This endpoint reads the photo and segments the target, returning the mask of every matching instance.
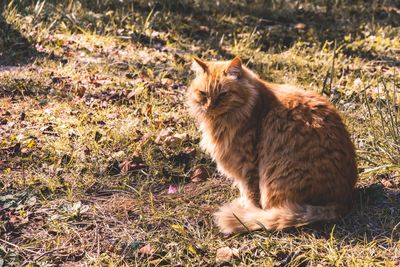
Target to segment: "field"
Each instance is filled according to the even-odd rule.
[[[337,266],[400,266],[400,2],[395,0],[362,1],[358,0],[314,1],[255,0],[213,1],[181,0],[174,1],[76,0],[17,0],[0,2],[0,266]],[[219,206],[235,198],[238,193],[229,180],[217,173],[213,162],[198,146],[200,135],[185,106],[185,93],[193,73],[189,70],[193,55],[206,59],[231,59],[236,55],[263,78],[272,82],[293,84],[327,96],[340,111],[357,150],[359,174],[355,207],[349,215],[339,221],[274,232],[263,231],[231,236],[220,235],[211,216]]]

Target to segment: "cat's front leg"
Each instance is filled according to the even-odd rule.
[[[240,204],[244,207],[255,206],[259,207],[260,206],[259,182],[259,178],[258,174],[256,170],[252,171],[248,171],[254,169],[253,166],[245,166],[235,171],[230,171],[230,169],[225,167],[221,164],[217,164],[219,172],[232,179],[234,183],[234,185],[238,188],[240,192],[240,196],[238,200]]]
[[[260,201],[259,186],[259,180],[257,176],[250,175],[252,176],[245,177],[248,179],[237,179],[236,178],[235,183],[238,188],[240,192],[240,196],[239,200],[240,204],[244,207],[255,206],[260,206],[259,199]]]

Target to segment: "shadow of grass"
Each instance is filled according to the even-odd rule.
[[[0,66],[13,66],[24,65],[33,62],[37,58],[45,56],[46,54],[37,51],[32,43],[2,17],[0,15]]]
[[[125,1],[109,0],[102,1],[92,0],[81,0],[79,4],[81,13],[88,16],[82,16],[74,22],[62,19],[68,28],[77,30],[81,29],[93,31],[101,35],[114,31],[116,35],[128,35],[131,41],[150,47],[163,47],[170,42],[182,44],[186,50],[192,50],[191,45],[195,44],[201,49],[195,53],[201,53],[211,49],[224,58],[234,57],[227,47],[242,42],[251,49],[257,48],[263,51],[275,51],[279,52],[289,49],[298,40],[311,43],[337,40],[342,43],[347,35],[353,38],[364,38],[367,31],[373,34],[375,30],[386,26],[395,27],[400,27],[400,13],[395,1],[342,1],[338,4],[331,6],[329,1],[320,2],[300,1],[283,2],[279,6],[274,1],[262,0],[248,1],[240,0],[225,2],[204,1],[200,3],[193,0],[169,1],[162,1],[154,0],[150,1],[136,0]],[[40,55],[29,42],[2,19],[3,33],[9,31],[6,41],[8,49],[0,61],[0,65],[24,63],[33,57]],[[380,54],[362,53],[348,49],[347,53],[359,55],[361,57],[382,59],[384,55]],[[64,1],[51,1],[52,5],[68,10],[67,5]],[[20,11],[27,6],[27,2],[20,3],[17,7]],[[109,24],[117,25],[114,30],[110,29]],[[165,34],[161,36],[156,35],[161,32]],[[109,11],[113,15],[106,15]],[[127,27],[132,30],[127,31]]]
[[[249,40],[253,48],[258,47],[266,51],[272,49],[285,50],[291,47],[297,40],[308,41],[318,41],[322,43],[335,40],[343,41],[344,37],[349,35],[357,37],[364,36],[365,31],[374,29],[368,29],[367,25],[377,28],[385,26],[399,27],[400,23],[400,14],[395,1],[344,1],[333,7],[327,7],[330,1],[311,3],[307,1],[297,1],[287,2],[280,6],[274,6],[269,3],[275,1],[237,1],[221,2],[205,1],[200,4],[192,0],[180,1],[104,1],[98,5],[94,5],[95,0],[80,1],[85,9],[95,12],[103,12],[107,10],[125,9],[131,7],[144,18],[153,13],[154,21],[151,27],[157,31],[175,32],[179,38],[192,40],[191,42],[205,44],[201,47],[215,49],[224,56],[232,56],[223,49],[224,42],[232,43],[238,41],[242,32],[250,33],[254,31],[252,35],[253,40]],[[147,38],[137,38],[137,40],[148,46]]]

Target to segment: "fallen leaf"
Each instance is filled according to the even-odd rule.
[[[208,26],[202,25],[199,27],[200,31],[205,32],[209,32],[210,30]]]
[[[19,216],[11,215],[9,217],[9,222],[12,224],[18,223],[21,219]]]
[[[112,119],[116,119],[118,117],[118,113],[108,113],[106,116],[107,118]]]
[[[122,174],[127,174],[127,173],[132,171],[146,169],[149,167],[144,161],[140,155],[139,153],[135,153],[129,158],[122,161],[119,165]]]
[[[161,80],[161,84],[164,85],[170,86],[171,85],[174,83],[174,80],[167,78],[162,78]]]
[[[119,165],[122,174],[126,174],[132,171],[145,169],[149,168],[147,167],[149,166],[143,163],[136,163],[130,160],[126,160],[119,164]]]
[[[194,158],[196,155],[196,150],[195,148],[187,147],[183,150],[183,153],[189,156],[189,157]]]
[[[86,91],[86,88],[83,86],[78,86],[80,87],[76,88],[76,95],[79,97],[83,97]]]
[[[152,248],[150,244],[148,244],[140,248],[138,252],[140,252],[138,253],[144,256],[147,256],[148,257],[154,254],[155,250]]]
[[[225,262],[229,262],[234,256],[237,257],[239,256],[239,250],[237,249],[232,249],[229,247],[222,247],[217,250],[216,257],[216,262],[218,263]]]
[[[127,96],[128,99],[133,99],[135,97],[136,93],[135,91],[131,91]]]
[[[306,24],[302,23],[297,23],[294,27],[295,29],[300,30],[304,30],[306,28]]]
[[[181,141],[182,140],[174,136],[167,136],[169,137],[165,138],[164,142],[162,143],[164,143],[171,147],[177,147],[178,145]]]
[[[208,171],[204,166],[200,166],[195,169],[194,170],[190,178],[192,182],[196,183],[199,182],[205,181],[209,176],[209,172]]]
[[[188,140],[189,139],[189,135],[186,133],[182,133],[184,134],[175,134],[171,136],[167,136],[163,141],[163,143],[164,143],[171,147],[176,147],[183,142]]]
[[[381,182],[383,186],[387,188],[391,188],[395,187],[394,183],[391,181],[386,179],[382,179]]]
[[[168,128],[166,129],[161,130],[161,131],[158,135],[155,140],[156,143],[159,144],[163,142],[164,142],[164,141],[167,137],[171,136],[172,132],[171,129]]]
[[[186,234],[184,233],[186,232],[184,227],[180,225],[174,224],[172,224],[171,227],[172,228],[176,231],[182,234]]]
[[[189,135],[186,133],[180,133],[182,134],[177,134],[173,135],[174,137],[179,139],[183,141],[187,141],[189,139]]]
[[[123,162],[119,164],[120,170],[121,168],[121,173],[123,174],[127,174],[130,170],[130,169],[132,162],[130,160],[127,160],[123,161]]]

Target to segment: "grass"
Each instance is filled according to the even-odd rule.
[[[232,1],[228,4],[222,1],[88,1],[39,1],[17,0],[1,3],[0,25],[0,265],[13,266],[216,266],[396,266],[400,264],[399,224],[400,220],[400,110],[400,63],[400,8],[397,1],[335,1],[332,6],[320,1]],[[294,84],[326,95],[338,107],[350,131],[357,150],[360,177],[354,211],[341,221],[276,232],[263,231],[228,237],[221,235],[212,220],[212,214],[220,205],[233,199],[238,193],[225,178],[216,174],[214,162],[198,148],[199,134],[183,103],[185,90],[191,78],[190,61],[193,54],[206,59],[229,59],[236,55],[265,79],[273,82]],[[227,247],[239,251],[228,263],[216,262],[217,249]]]

